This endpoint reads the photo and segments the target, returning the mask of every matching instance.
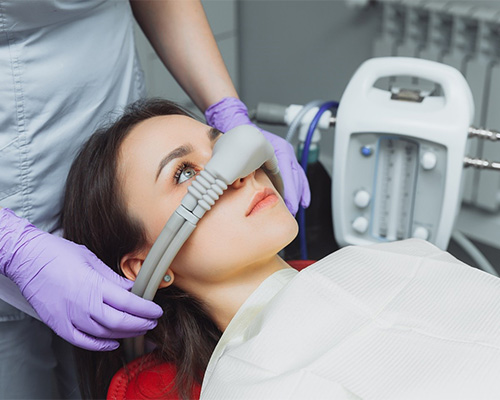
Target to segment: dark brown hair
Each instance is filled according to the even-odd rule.
[[[122,116],[110,125],[95,132],[83,147],[73,163],[67,179],[62,215],[62,226],[67,239],[84,245],[93,252],[106,264],[120,275],[119,261],[124,255],[140,248],[146,244],[145,230],[141,223],[127,214],[117,174],[117,162],[121,145],[133,127],[143,121],[156,116],[169,115],[183,115],[191,117],[189,113],[174,103],[159,99],[149,99],[136,102],[126,108]],[[151,355],[162,361],[174,363],[177,369],[175,388],[183,398],[190,398],[194,383],[201,383],[207,364],[221,333],[198,300],[174,286],[157,291],[154,301],[165,310],[156,328],[149,332],[147,336],[157,347]],[[79,349],[77,356],[83,396],[93,398],[105,398],[110,381],[118,369],[125,365],[124,356],[121,347],[113,352],[92,352]]]

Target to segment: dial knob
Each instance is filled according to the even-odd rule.
[[[428,151],[422,155],[421,160],[421,166],[422,166],[424,170],[429,170],[434,169],[437,163],[437,157],[435,153]]]
[[[371,197],[369,193],[365,190],[360,190],[355,194],[354,199],[354,203],[357,207],[362,208],[363,208],[367,207],[370,201]]]
[[[426,240],[429,238],[429,230],[424,227],[420,226],[418,227],[416,227],[413,232],[413,238],[417,238],[421,239]]]
[[[361,234],[365,233],[367,231],[368,227],[368,219],[364,217],[360,216],[355,219],[352,224],[352,228],[357,232]]]

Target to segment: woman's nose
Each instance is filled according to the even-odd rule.
[[[251,172],[251,173],[244,177],[238,178],[231,186],[236,189],[238,189],[242,187],[251,180],[254,179],[256,171]]]

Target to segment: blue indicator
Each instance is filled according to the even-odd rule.
[[[372,155],[373,154],[373,150],[371,146],[362,146],[360,150],[361,154],[366,157],[368,157]]]

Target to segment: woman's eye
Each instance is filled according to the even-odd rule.
[[[178,181],[179,184],[184,182],[196,176],[197,172],[195,168],[189,166],[185,166],[187,167],[183,168],[179,176]]]

